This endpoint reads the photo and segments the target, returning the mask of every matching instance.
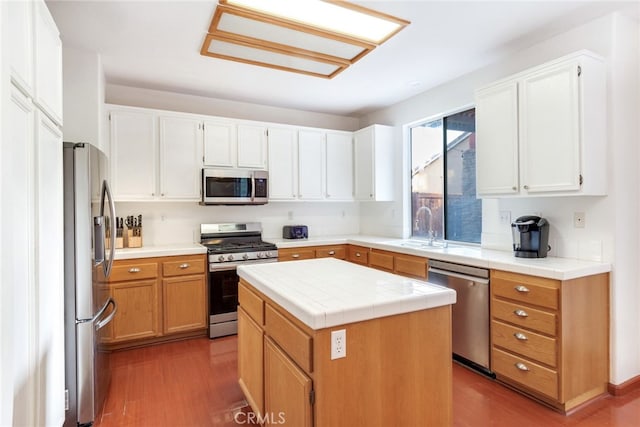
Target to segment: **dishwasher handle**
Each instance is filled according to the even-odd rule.
[[[481,278],[449,271],[431,267],[429,267],[428,271],[438,274],[459,278],[465,280],[471,281],[480,284],[485,285],[489,284],[489,279]]]

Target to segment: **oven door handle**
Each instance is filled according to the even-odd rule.
[[[236,270],[236,266],[235,264],[233,265],[228,265],[217,267],[210,267],[209,271],[212,272],[218,272],[227,271]]]

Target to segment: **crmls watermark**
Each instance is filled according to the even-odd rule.
[[[263,425],[278,425],[285,424],[286,420],[285,414],[284,412],[272,413],[266,413],[261,416],[252,412],[248,413],[240,412],[234,413],[234,421],[238,424],[247,424],[247,423]]]

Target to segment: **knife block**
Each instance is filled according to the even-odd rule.
[[[126,229],[124,235],[124,247],[129,248],[137,248],[142,247],[142,227],[133,227],[135,228]]]
[[[119,249],[124,247],[124,240],[122,236],[120,236],[116,235],[115,242],[115,249]],[[105,245],[106,249],[110,249],[111,240],[111,236],[107,233],[105,241]],[[116,233],[119,234],[121,233]]]

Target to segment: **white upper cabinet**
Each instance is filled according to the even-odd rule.
[[[263,169],[267,168],[267,161],[266,157],[267,149],[267,132],[265,126],[239,124],[237,128],[237,166],[240,168]]]
[[[203,126],[202,121],[193,118],[160,116],[159,120],[160,188],[160,197],[173,200],[180,199],[197,201],[201,199],[200,191],[201,183]]]
[[[51,118],[58,125],[62,124],[62,45],[57,27],[46,5],[43,0],[17,1],[7,2],[7,21],[11,37],[11,42],[7,43],[8,51],[8,61],[12,81],[25,93],[34,100],[35,104]]]
[[[297,179],[297,130],[289,128],[268,128],[268,135],[269,186],[269,200],[295,200],[297,197],[297,190],[298,186]]]
[[[326,135],[326,197],[328,200],[341,201],[353,200],[353,134],[350,132],[328,132]]]
[[[322,200],[324,196],[325,163],[324,156],[324,144],[325,136],[324,132],[301,130],[298,133],[298,198],[305,200]]]
[[[115,201],[167,200],[184,201],[200,201],[203,136],[203,121],[198,117],[151,110],[118,107],[110,111],[111,151],[111,182]]]
[[[476,91],[477,173],[478,195],[490,197],[551,195],[606,195],[606,69],[601,58],[583,51],[529,70]]]
[[[356,200],[367,201],[393,201],[393,170],[394,156],[393,149],[393,126],[372,125],[354,133],[354,194]]]
[[[153,200],[157,194],[157,145],[156,118],[154,114],[150,112],[123,110],[110,111],[111,183],[115,201],[140,200]]]
[[[62,81],[62,44],[57,27],[44,1],[36,1],[35,6],[35,101],[57,124],[62,124],[63,106]]]
[[[241,124],[234,120],[205,120],[204,141],[204,166],[211,167],[259,169],[267,169],[267,128],[261,125]]]
[[[223,121],[204,120],[204,165],[215,167],[233,167],[236,162],[235,148],[236,146],[236,126],[233,122]]]
[[[28,94],[33,95],[34,81],[34,33],[33,26],[34,22],[33,13],[33,9],[34,3],[27,1],[12,1],[5,3],[6,13],[6,18],[4,22],[8,24],[8,30],[11,35],[11,42],[6,44],[8,53],[7,57],[12,81],[21,89]]]

